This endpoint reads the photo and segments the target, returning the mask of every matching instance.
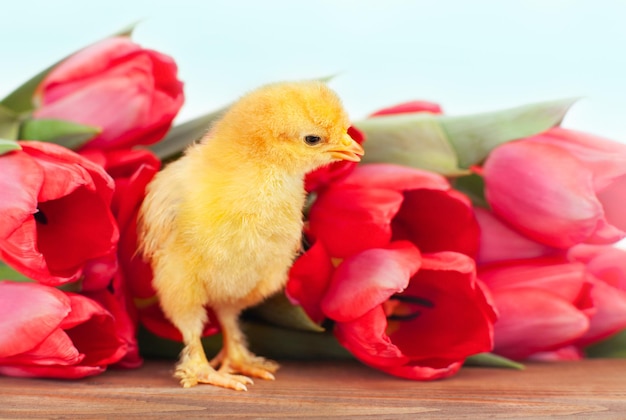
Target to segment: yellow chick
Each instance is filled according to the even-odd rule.
[[[250,353],[238,322],[240,312],[282,289],[286,283],[288,271],[300,247],[303,207],[305,198],[304,177],[307,172],[337,160],[359,161],[363,148],[348,136],[349,120],[336,94],[322,82],[299,82],[268,85],[250,93],[234,104],[199,143],[189,147],[181,158],[165,167],[150,184],[140,212],[139,227],[140,250],[151,263],[154,273],[154,286],[165,314],[182,333],[184,344],[174,375],[185,388],[204,383],[245,391],[254,377],[272,380],[279,364]],[[201,334],[207,319],[206,307],[212,308],[219,321],[223,335],[223,348],[209,363],[201,343]]]

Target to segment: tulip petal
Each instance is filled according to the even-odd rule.
[[[25,352],[4,359],[0,359],[0,364],[7,365],[13,365],[68,366],[79,364],[84,359],[84,355],[80,354],[69,337],[66,332],[60,329],[56,329],[35,347]]]
[[[169,321],[168,322],[155,297],[154,303],[138,309],[139,318],[142,326],[146,328],[150,332],[160,337],[175,341],[182,342],[182,335],[178,329]],[[212,311],[209,311],[209,322],[206,323],[202,336],[209,336],[217,333],[220,331],[218,326],[219,324],[215,318],[211,316]]]
[[[578,261],[584,263],[588,272],[598,279],[619,290],[626,291],[626,251],[612,246],[598,246],[582,244],[574,247],[568,250],[568,258],[573,261]]]
[[[289,280],[286,287],[286,291],[289,298],[296,304],[300,304],[309,317],[315,322],[320,323],[326,318],[320,306],[320,302],[325,294],[330,283],[332,273],[334,269],[330,258],[320,240],[316,241],[311,248],[297,259],[290,270],[289,275]]]
[[[419,364],[408,364],[401,366],[387,367],[389,368],[381,367],[380,369],[392,375],[403,378],[415,380],[432,380],[444,378],[451,376],[458,372],[463,365],[463,361],[438,360],[437,359],[421,361]]]
[[[473,257],[478,251],[479,226],[474,216],[471,204],[467,198],[461,194],[451,190],[447,191],[428,189],[420,189],[405,192],[403,203],[392,224],[395,240],[409,240],[418,246],[422,252],[456,251]]]
[[[111,252],[118,238],[118,233],[114,219],[106,205],[95,192],[88,191],[82,187],[72,193],[60,199],[40,203],[40,209],[46,217],[48,223],[37,223],[37,246],[46,257],[47,264],[51,271],[62,274],[74,271],[83,265],[87,260],[105,255]],[[90,230],[85,230],[85,226],[90,226]],[[99,223],[93,223],[95,219]]]
[[[138,45],[130,41],[125,37],[110,37],[87,47],[73,54],[54,67],[39,86],[36,94],[40,97],[45,89],[45,100],[52,102],[63,97],[75,90],[91,83],[89,76],[94,76],[106,71],[119,59],[140,49]]]
[[[113,194],[114,186],[113,180],[102,167],[66,148],[55,144],[36,141],[19,141],[23,151],[34,158],[44,171],[44,175],[46,183],[41,190],[38,197],[39,201],[46,201],[59,198],[65,193],[71,192],[75,187],[83,185],[90,189],[98,190],[104,202],[109,203]],[[81,180],[83,176],[87,177]]]
[[[594,175],[594,187],[595,191],[601,191],[615,179],[626,175],[626,145],[597,136],[577,131],[556,127],[541,134],[525,139],[530,141],[558,146],[575,157],[591,170]]]
[[[68,294],[72,307],[71,312],[62,324],[75,346],[85,357],[81,364],[94,366],[112,364],[120,360],[127,352],[126,344],[122,338],[118,336],[113,316],[98,303],[84,296],[76,294]]]
[[[115,74],[110,72],[107,78],[92,79],[91,83],[69,93],[55,101],[47,104],[35,112],[35,118],[56,119],[68,119],[74,122],[103,128],[101,134],[89,142],[85,147],[97,148],[105,145],[109,142],[114,142],[119,146],[129,146],[123,141],[129,133],[145,125],[149,115],[148,111],[151,106],[151,93],[153,89],[153,80],[151,72],[151,60],[147,57],[138,57],[135,61],[120,64]],[[119,109],[125,109],[125,113],[120,115]],[[99,98],[95,102],[92,98]]]
[[[484,166],[486,197],[494,212],[524,234],[538,241],[554,247],[565,248],[584,241],[593,234],[603,216],[602,207],[593,190],[592,173],[575,158],[564,150],[552,145],[521,141],[504,144],[493,151]],[[515,185],[515,193],[511,192],[511,187]]]
[[[101,366],[84,366],[80,365],[70,366],[26,366],[22,365],[6,366],[0,366],[0,374],[9,376],[20,377],[54,378],[71,379],[76,379],[99,374],[105,371],[107,367]]]
[[[438,360],[446,366],[453,361],[463,360],[473,354],[490,351],[493,344],[493,331],[492,326],[496,315],[475,280],[474,261],[465,255],[452,252],[443,252],[431,254],[422,254],[423,264],[420,270],[412,279],[408,287],[400,296],[416,297],[431,302],[432,306],[415,306],[414,310],[420,311],[418,316],[402,321],[389,336],[402,352],[413,360]],[[425,338],[416,342],[416,336]]]
[[[358,166],[351,175],[341,182],[341,185],[345,187],[357,187],[371,189],[384,189],[400,191],[419,189],[450,190],[450,183],[442,176],[432,172],[399,165],[380,163],[373,163]]]
[[[17,151],[1,156],[0,160],[2,167],[2,175],[0,179],[0,191],[2,191],[2,200],[0,200],[0,213],[3,217],[0,221],[0,241],[12,233],[28,218],[37,212],[37,196],[43,182],[43,171],[32,158],[25,153]]]
[[[379,306],[372,309],[361,317],[352,321],[343,323],[339,323],[335,326],[334,333],[340,343],[364,363],[374,366],[378,368],[402,365],[410,361],[391,341],[386,333],[387,323],[387,319],[382,307]]]
[[[421,101],[417,100],[415,101],[411,101],[384,108],[373,113],[368,117],[373,117],[385,115],[391,115],[409,113],[427,112],[435,114],[442,114],[442,109],[440,105],[436,103],[425,101]]]
[[[553,351],[545,352],[541,352],[535,353],[528,358],[529,360],[545,362],[564,361],[575,361],[582,360],[584,356],[580,349],[575,346],[571,345],[569,346],[563,347]]]
[[[614,238],[619,238],[626,230],[626,211],[623,210],[626,208],[626,175],[614,179],[612,183],[597,193],[598,198],[602,205],[604,210],[606,220],[612,229],[609,233],[601,236],[607,237],[601,243],[609,243],[613,242]]]
[[[98,303],[114,317],[116,335],[123,341],[126,351],[122,359],[117,362],[116,366],[124,368],[136,368],[142,365],[143,361],[139,353],[139,349],[137,339],[137,326],[138,324],[136,310],[127,297],[126,286],[120,272],[115,277],[113,284],[114,293],[112,293],[108,290],[101,290],[82,294]]]
[[[126,285],[134,298],[146,298],[156,295],[151,282],[153,277],[151,265],[143,259],[142,255],[137,253],[137,215],[145,194],[145,187],[155,175],[157,168],[147,164],[142,164],[128,180],[123,187],[118,180],[118,188],[114,202],[117,208],[116,217],[121,233],[118,249],[119,262],[126,279]]]
[[[8,357],[28,351],[34,348],[42,342],[57,328],[70,311],[70,302],[63,292],[56,289],[34,283],[20,283],[0,281],[0,358]]]
[[[480,267],[478,274],[481,280],[493,291],[498,291],[517,288],[534,288],[555,294],[562,299],[575,305],[580,309],[586,309],[587,305],[586,296],[589,292],[589,285],[585,267],[582,263],[568,262],[560,258],[544,258],[540,259],[521,261],[515,261],[508,264],[501,264]]]
[[[58,285],[78,280],[81,274],[81,267],[77,267],[73,270],[68,270],[62,273],[52,273],[47,264],[45,257],[37,248],[33,232],[37,231],[36,221],[32,217],[27,220],[4,242],[0,242],[0,259],[26,276],[48,285]]]
[[[38,201],[43,202],[57,199],[66,196],[82,186],[91,191],[96,189],[94,182],[87,169],[76,162],[68,162],[64,160],[59,160],[54,157],[41,152],[37,149],[27,148],[28,153],[36,159],[37,163],[44,172],[44,181],[38,196]]]
[[[499,318],[495,325],[495,353],[514,359],[523,359],[536,352],[553,350],[569,345],[584,335],[589,328],[589,319],[573,305],[556,295],[539,289],[522,288],[493,291],[493,295],[499,314]]]
[[[626,328],[626,291],[617,289],[598,279],[595,279],[591,292],[591,296],[595,305],[596,312],[591,316],[589,329],[581,339],[576,343],[582,346],[588,345],[599,341],[613,334]]]
[[[413,360],[406,356],[389,338],[386,334],[387,320],[384,312],[381,307],[376,307],[357,320],[345,323],[337,323],[334,332],[339,342],[361,361],[366,364],[380,370],[399,377],[416,380],[430,380],[449,376],[460,370],[463,361],[444,361],[440,359],[432,360]]]
[[[391,221],[400,207],[403,199],[402,193],[395,191],[372,188],[345,189],[331,188],[318,197],[310,212],[310,228],[313,235],[322,242],[331,256],[337,258],[344,258],[370,248],[376,248],[383,247],[388,244],[391,238]]]
[[[556,249],[535,241],[517,232],[488,210],[480,208],[474,208],[474,213],[479,224],[480,228],[480,245],[477,260],[478,264],[484,264],[516,259],[525,259],[553,255],[556,251]]]
[[[357,319],[385,301],[394,294],[402,292],[408,284],[409,280],[417,271],[422,263],[420,253],[410,242],[397,242],[392,244],[386,249],[369,249],[346,259],[337,267],[325,296],[321,302],[321,309],[331,319],[341,322],[347,322]]]

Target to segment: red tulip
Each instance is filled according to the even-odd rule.
[[[117,254],[121,271],[112,280],[112,293],[103,290],[88,295],[99,302],[116,316],[118,330],[127,343],[129,352],[120,363],[124,367],[135,367],[141,363],[135,338],[137,326],[141,324],[156,335],[173,340],[182,341],[180,333],[165,317],[160,308],[152,282],[153,277],[151,267],[137,252],[137,216],[144,197],[146,187],[156,174],[161,164],[160,160],[149,151],[144,149],[132,150],[124,149],[108,151],[94,150],[89,149],[79,153],[104,167],[113,178],[116,186],[111,207],[120,230],[120,237]],[[219,332],[214,319],[205,329],[204,335],[210,335]]]
[[[114,256],[119,234],[110,207],[113,190],[113,182],[103,169],[71,151],[54,144],[29,141],[20,143],[22,149],[5,154],[0,157],[3,172],[0,183],[3,196],[0,207],[3,217],[0,223],[0,259],[23,274],[44,284],[57,285],[74,281],[84,276],[84,285],[88,288],[90,283],[105,284],[114,274],[117,268]]]
[[[109,288],[95,291],[83,291],[81,294],[91,299],[99,304],[112,315],[115,333],[120,341],[124,344],[124,351],[121,358],[115,363],[115,367],[128,368],[136,368],[141,366],[143,361],[139,353],[139,347],[136,336],[137,334],[137,325],[135,309],[128,297],[127,286],[121,273],[117,272],[111,282]]]
[[[289,275],[289,280],[286,287],[286,294],[294,303],[301,306],[312,321],[322,324],[326,317],[320,306],[322,300],[329,286],[334,268],[332,260],[323,245],[320,241],[316,241],[304,254],[297,258],[290,270]]]
[[[116,362],[126,353],[126,346],[116,333],[113,317],[99,305],[87,297],[71,293],[65,293],[54,288],[34,283],[0,282],[0,374],[15,376],[64,378],[79,378],[103,372],[107,366]]]
[[[432,173],[394,165],[359,165],[351,174],[320,191],[311,209],[308,235],[313,244],[293,265],[287,287],[288,296],[302,307],[313,320],[320,322],[327,318],[335,321],[335,334],[343,345],[365,363],[395,375],[415,379],[433,379],[454,374],[470,354],[491,350],[492,344],[492,326],[495,315],[481,287],[475,280],[474,262],[468,255],[475,255],[478,244],[478,227],[469,202],[466,197],[452,190],[445,178]]]
[[[561,258],[539,259],[515,261],[478,267],[479,278],[490,288],[499,316],[495,326],[495,343],[494,352],[515,359],[524,359],[536,353],[558,350],[576,343],[589,329],[589,319],[595,310],[590,293],[592,284],[588,281],[584,265],[580,263],[573,263]]]
[[[166,133],[183,102],[182,84],[177,78],[177,66],[170,57],[152,50],[142,48],[125,37],[117,37],[107,39],[84,49],[73,55],[54,68],[45,78],[36,93],[39,108],[34,113],[34,118],[59,119],[100,127],[102,132],[86,144],[84,148],[110,149],[128,147],[139,144],[151,144],[161,139]]]
[[[345,259],[328,279],[321,282],[318,306],[325,316],[335,321],[335,334],[340,342],[360,360],[371,366],[397,376],[421,380],[435,379],[455,374],[469,355],[491,350],[493,337],[492,327],[495,315],[480,286],[476,281],[473,261],[465,255],[452,252],[444,252],[422,255],[410,242],[400,241],[383,248],[369,249]],[[291,284],[298,283],[306,290],[312,287],[296,277],[290,279],[290,294],[299,289]],[[318,267],[319,254],[317,260],[309,260],[311,273]],[[310,307],[310,296],[301,292],[299,298],[308,301],[303,307]]]
[[[593,136],[565,129],[556,128],[539,135],[522,140],[501,145],[490,154],[484,166],[486,197],[495,213],[513,227],[532,239],[553,247],[567,248],[579,243],[604,244],[613,243],[626,236],[626,212],[622,211],[626,203],[626,146]]]
[[[340,161],[338,162],[334,162],[329,165],[319,168],[307,174],[305,181],[305,188],[307,192],[316,191],[331,183],[344,178],[353,171],[357,164],[357,162],[345,161]],[[360,144],[363,144],[365,138],[362,132],[352,126],[347,130],[350,137]]]
[[[346,178],[331,185],[318,196],[310,211],[310,229],[313,236],[322,243],[332,257],[345,258],[367,249],[384,247],[392,240],[410,240],[423,252],[456,251],[473,257],[477,253],[479,232],[469,199],[452,189],[445,177],[429,172],[401,166],[382,164],[360,165]]]

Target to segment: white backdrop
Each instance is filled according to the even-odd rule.
[[[426,99],[441,103],[448,114],[462,114],[563,97],[583,97],[571,110],[563,125],[626,141],[626,2],[603,0],[588,1],[564,0],[463,0],[413,1],[391,0],[253,1],[231,0],[115,0],[84,2],[69,0],[24,0],[2,2],[0,95],[4,95],[28,77],[63,56],[140,19],[134,39],[143,45],[172,55],[179,64],[181,78],[185,81],[187,101],[179,117],[179,121],[216,109],[258,85],[271,81],[308,78],[340,73],[331,85],[339,92],[353,118],[359,118],[380,107],[411,99]]]

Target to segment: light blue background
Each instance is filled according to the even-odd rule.
[[[311,78],[340,73],[331,86],[338,91],[352,117],[358,119],[380,107],[411,99],[423,99],[440,102],[448,114],[465,114],[543,100],[577,96],[583,97],[568,114],[564,125],[626,142],[626,2],[618,0],[578,1],[574,0],[472,1],[335,0],[311,1],[265,0],[261,1],[127,0],[90,1],[58,0],[44,1],[18,0],[2,2],[0,25],[1,48],[0,95],[4,96],[20,83],[53,61],[140,19],[134,38],[140,44],[172,55],[180,66],[180,76],[185,82],[187,100],[178,121],[216,109],[258,85],[279,80]]]

